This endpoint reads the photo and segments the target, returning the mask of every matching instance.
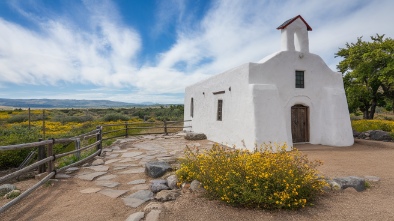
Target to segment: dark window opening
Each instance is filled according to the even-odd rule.
[[[191,104],[190,109],[191,107],[190,112],[190,116],[193,117],[194,113],[194,100],[195,99],[191,98]]]
[[[296,79],[295,84],[296,88],[304,88],[304,71],[296,71]]]
[[[222,121],[222,112],[223,100],[218,100],[218,104],[217,115],[217,119],[218,121]]]

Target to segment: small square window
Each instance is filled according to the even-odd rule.
[[[217,115],[217,121],[222,121],[222,114],[223,100],[218,100],[218,104]]]
[[[295,86],[297,88],[304,88],[304,71],[296,71]]]

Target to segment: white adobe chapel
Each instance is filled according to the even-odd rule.
[[[272,54],[255,63],[247,63],[190,86],[186,88],[185,93],[184,119],[191,121],[185,122],[185,126],[190,126],[189,130],[200,133],[205,133],[210,140],[230,146],[245,147],[251,150],[257,145],[270,142],[282,143],[286,142],[290,148],[295,143],[303,143],[320,144],[334,146],[351,146],[354,142],[346,98],[341,74],[331,70],[319,56],[309,52],[309,45],[308,32],[313,30],[302,17],[299,15],[281,24],[277,29],[281,31],[281,51]]]

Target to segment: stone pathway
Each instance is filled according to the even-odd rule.
[[[211,147],[213,143],[206,140],[200,142],[184,140],[185,134],[180,133],[168,135],[150,135],[127,138],[117,140],[114,144],[109,147],[104,149],[101,156],[97,156],[93,162],[84,165],[80,168],[70,168],[63,174],[57,174],[55,178],[62,179],[79,179],[91,182],[91,187],[79,190],[84,194],[102,194],[110,198],[123,201],[124,204],[132,208],[136,208],[141,211],[129,215],[125,220],[159,220],[159,216],[163,208],[160,202],[174,200],[181,194],[174,184],[174,172],[170,172],[161,177],[155,178],[149,177],[145,171],[145,164],[149,162],[167,162],[174,170],[178,167],[177,158],[182,157],[185,146],[205,147],[207,148]],[[179,146],[180,142],[184,146]],[[166,180],[169,176],[169,182]],[[171,191],[170,185],[173,189]],[[150,203],[146,205],[150,201]]]

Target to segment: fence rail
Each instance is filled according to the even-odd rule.
[[[30,148],[38,148],[38,157],[37,162],[6,175],[0,178],[0,184],[19,176],[38,167],[39,173],[47,172],[46,176],[24,192],[22,194],[0,207],[0,214],[20,201],[57,174],[63,172],[67,169],[81,164],[90,160],[94,157],[101,154],[102,150],[102,141],[105,140],[121,137],[125,137],[137,135],[158,134],[167,134],[170,132],[175,132],[175,129],[191,128],[191,126],[168,126],[171,125],[180,124],[185,122],[189,122],[190,120],[186,121],[173,121],[132,123],[110,124],[99,126],[97,126],[95,130],[70,138],[49,139],[36,142],[13,145],[5,146],[0,146],[0,151],[25,149]],[[78,154],[78,161],[60,168],[55,168],[55,161],[71,154]],[[66,152],[65,153],[55,154],[53,150],[55,144],[69,144],[74,142],[75,146],[75,150]],[[96,146],[96,151],[83,159],[79,159],[81,151],[87,150]],[[95,141],[83,147],[80,147],[80,140],[88,140],[95,139]],[[145,125],[153,125],[149,127]],[[104,129],[109,130],[104,132]],[[108,135],[105,137],[102,135]]]

